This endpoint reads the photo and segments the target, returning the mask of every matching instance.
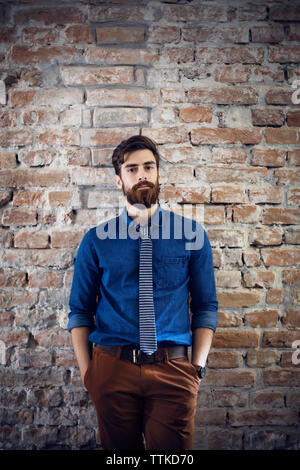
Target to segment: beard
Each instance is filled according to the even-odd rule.
[[[151,208],[151,206],[157,203],[160,189],[159,186],[158,179],[154,185],[152,182],[146,181],[140,182],[135,185],[130,189],[125,189],[123,181],[122,182],[122,187],[124,195],[127,197],[127,201],[132,205],[142,205],[147,208]],[[148,187],[144,189],[137,189],[140,187],[144,185]]]

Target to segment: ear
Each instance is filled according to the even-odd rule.
[[[118,188],[121,189],[122,189],[122,184],[121,179],[119,175],[115,174],[115,182]]]

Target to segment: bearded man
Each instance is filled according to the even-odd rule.
[[[193,450],[194,422],[199,385],[206,372],[205,366],[217,323],[217,302],[211,248],[206,232],[199,223],[162,208],[159,202],[159,153],[155,142],[144,136],[136,135],[120,143],[113,152],[112,161],[115,171],[115,182],[126,198],[126,204],[119,216],[90,229],[83,238],[77,253],[71,292],[68,328],[71,333],[74,350],[83,382],[96,408],[101,444],[104,450]],[[192,234],[182,230],[187,221],[192,223]],[[188,346],[192,347],[191,362],[188,353]],[[195,232],[200,240],[194,245]]]

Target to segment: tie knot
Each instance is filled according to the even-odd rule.
[[[141,237],[144,238],[150,238],[149,226],[147,225],[143,226],[141,226],[140,229]]]

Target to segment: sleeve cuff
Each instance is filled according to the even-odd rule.
[[[212,329],[215,333],[217,327],[218,315],[217,311],[202,311],[192,315],[191,330],[195,330],[194,329],[203,327],[204,328],[208,328]]]
[[[68,331],[70,332],[73,328],[86,326],[87,327],[94,328],[94,322],[85,314],[74,314],[71,316],[69,316],[68,325]]]

